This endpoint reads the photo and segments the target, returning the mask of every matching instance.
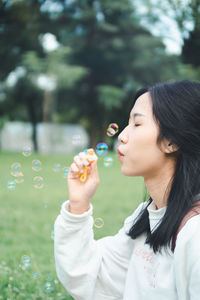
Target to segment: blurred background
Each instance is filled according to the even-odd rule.
[[[0,299],[14,300],[41,299],[73,299],[60,284],[55,271],[53,248],[54,230],[54,222],[63,202],[68,196],[66,181],[69,167],[76,153],[88,147],[96,147],[97,143],[104,142],[109,146],[109,152],[100,153],[98,163],[101,183],[93,200],[94,212],[94,228],[95,238],[116,234],[123,224],[125,218],[132,213],[139,203],[148,197],[142,178],[129,178],[122,176],[115,152],[118,134],[127,123],[135,92],[140,88],[156,82],[186,79],[200,80],[200,0],[46,0],[0,0],[0,183]],[[110,123],[116,123],[120,130],[109,136],[106,131]]]
[[[64,140],[63,135],[69,135],[69,139],[78,134],[82,135],[84,130],[83,142],[94,147],[97,142],[105,139],[107,125],[114,121],[122,128],[126,124],[132,98],[137,89],[155,82],[169,80],[176,80],[185,78],[198,80],[200,75],[199,67],[200,63],[200,0],[194,0],[122,0],[109,1],[105,0],[1,0],[0,9],[0,114],[1,150],[19,150],[28,143],[36,151],[43,151],[45,147],[41,140],[46,136],[46,151],[51,152],[66,152],[74,151],[69,142]],[[58,127],[51,124],[74,125],[60,133],[60,137],[54,140],[50,137],[57,135]],[[59,142],[64,144],[62,148],[56,149],[55,144]],[[112,148],[114,139],[108,141]],[[22,138],[17,138],[17,134]]]

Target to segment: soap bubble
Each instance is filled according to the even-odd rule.
[[[108,127],[107,131],[107,135],[110,137],[115,135],[118,131],[119,130],[119,126],[115,123],[111,123]]]
[[[66,178],[68,177],[70,169],[69,167],[64,167],[63,170],[63,177]]]
[[[11,168],[11,175],[15,177],[21,176],[22,172],[21,171],[21,164],[17,162],[15,163],[13,163],[10,168]]]
[[[26,255],[25,255],[21,257],[21,261],[22,267],[23,270],[27,270],[32,268],[32,261],[31,257],[30,257]]]
[[[50,293],[54,291],[54,286],[53,282],[47,282],[44,284],[44,288],[45,292]]]
[[[22,153],[25,157],[29,157],[32,153],[32,150],[30,146],[25,146]]]
[[[52,281],[52,276],[49,274],[46,275],[46,280],[48,281]]]
[[[94,221],[94,225],[96,228],[100,228],[103,227],[104,223],[103,219],[101,218],[96,218]]]
[[[24,182],[24,177],[23,179],[24,176],[21,172],[20,176],[19,176],[15,178],[15,182],[19,184]]]
[[[111,167],[113,164],[113,158],[108,156],[104,158],[104,166],[107,167]]]
[[[55,172],[59,172],[61,168],[61,165],[57,163],[57,164],[54,165],[53,169]]]
[[[39,272],[35,271],[34,273],[33,271],[33,278],[37,279],[39,276]]]
[[[35,176],[33,179],[34,183],[34,187],[38,189],[43,188],[44,184],[43,181],[43,177],[39,176]]]
[[[81,136],[76,134],[77,135],[73,135],[72,140],[72,144],[77,145],[79,145],[81,141]]]
[[[33,160],[32,163],[32,169],[37,172],[39,172],[41,169],[41,162],[38,160]]]
[[[107,154],[108,150],[108,145],[105,143],[98,143],[96,147],[96,151],[98,155],[102,156]]]
[[[9,180],[7,183],[7,187],[9,191],[11,191],[15,190],[16,186],[16,184],[15,180]]]

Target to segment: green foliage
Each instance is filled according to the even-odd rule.
[[[64,87],[67,88],[72,88],[77,81],[82,77],[87,74],[87,70],[83,67],[79,66],[69,65],[66,62],[69,55],[71,51],[69,47],[61,47],[58,49],[47,53],[45,58],[40,58],[36,52],[30,51],[25,54],[22,58],[22,65],[26,68],[27,74],[33,82],[37,79],[39,75],[43,74],[50,77],[55,78],[56,83],[58,88]]]
[[[97,88],[99,103],[108,111],[112,110],[114,108],[119,108],[121,105],[121,103],[125,95],[124,91],[121,89],[114,86],[105,85],[101,86],[100,86]]]
[[[58,111],[61,115],[70,110],[70,106],[76,106],[77,108],[79,119],[83,118],[88,119],[87,129],[92,136],[99,136],[103,139],[101,132],[104,124],[108,124],[110,119],[114,119],[123,125],[126,120],[129,107],[130,99],[137,89],[143,86],[157,81],[175,78],[178,76],[178,58],[169,56],[165,52],[165,47],[159,38],[153,37],[149,31],[141,26],[136,12],[131,1],[126,0],[122,2],[118,0],[114,1],[81,1],[77,0],[63,4],[63,10],[58,14],[57,23],[59,27],[58,32],[62,32],[60,42],[70,46],[72,50],[70,57],[72,64],[83,66],[87,69],[88,74],[79,80],[76,88],[66,92],[66,97],[58,95]],[[64,17],[68,26],[63,26],[61,21]]]
[[[71,298],[67,295],[65,290],[58,281],[55,269],[53,246],[53,241],[51,237],[55,219],[59,213],[62,201],[68,198],[66,180],[63,176],[62,168],[71,164],[73,160],[73,155],[41,155],[34,153],[29,157],[25,157],[19,153],[1,153],[0,160],[1,169],[0,180],[0,200],[1,204],[0,217],[0,232],[1,240],[0,263],[0,295],[5,299],[21,300],[34,299],[42,300],[45,299],[51,299],[56,300],[61,299],[70,300]],[[143,180],[140,178],[129,178],[122,175],[120,171],[120,166],[115,153],[108,153],[113,157],[114,161],[113,167],[105,168],[103,164],[103,158],[99,158],[98,162],[100,179],[100,184],[92,202],[94,207],[94,218],[101,217],[104,221],[104,226],[101,228],[94,228],[95,236],[96,240],[104,236],[116,234],[123,224],[126,217],[132,213],[141,201],[143,201],[144,191]],[[7,181],[13,178],[10,174],[10,166],[15,162],[21,163],[21,169],[24,175],[24,182],[17,185],[15,190],[11,191],[7,190]],[[38,175],[44,177],[44,187],[36,190],[33,186],[33,178]],[[28,255],[31,259],[33,265],[29,268],[24,270],[21,260],[23,255]],[[32,170],[32,160],[39,159],[42,164],[42,169],[39,173]],[[48,282],[52,283],[54,290],[51,292],[46,291],[44,286]],[[61,164],[61,172],[53,172],[54,164]],[[38,272],[38,276],[33,272]]]
[[[0,15],[3,15],[3,26],[0,32],[0,58],[3,63],[0,73],[0,78],[5,78],[7,74],[17,66],[24,66],[26,73],[23,86],[20,82],[21,92],[21,98],[26,94],[21,86],[27,91],[29,86],[33,87],[40,73],[53,79],[56,83],[56,88],[53,93],[49,93],[49,102],[39,97],[41,103],[31,107],[30,102],[31,97],[27,97],[20,101],[19,94],[15,94],[17,87],[7,99],[8,104],[3,106],[4,112],[9,115],[10,111],[5,109],[9,106],[9,101],[15,101],[15,108],[20,103],[24,103],[24,108],[29,112],[28,118],[36,123],[36,110],[43,111],[46,103],[50,106],[49,110],[54,117],[48,117],[48,121],[55,120],[63,122],[82,122],[90,135],[92,144],[96,143],[98,139],[103,140],[105,133],[105,126],[110,123],[111,119],[124,127],[130,107],[131,99],[137,89],[155,82],[179,78],[179,58],[167,55],[161,39],[154,37],[148,29],[142,26],[136,9],[130,0],[118,0],[112,1],[104,0],[98,1],[92,0],[56,1],[59,8],[56,12],[51,9],[51,1],[47,2],[38,0],[21,1],[8,1],[0,6]],[[41,37],[45,32],[50,32],[56,35],[59,46],[55,51],[49,52],[42,49]],[[50,107],[52,101],[55,104]],[[4,54],[9,52],[8,57]],[[31,110],[35,113],[30,114]],[[20,116],[17,112],[16,117]]]

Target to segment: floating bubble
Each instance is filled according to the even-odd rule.
[[[49,274],[46,275],[46,280],[48,281],[52,281],[52,276]]]
[[[54,228],[51,232],[51,239],[54,240]]]
[[[30,146],[25,146],[22,153],[25,157],[29,157],[32,153],[32,150]]]
[[[103,219],[101,218],[96,218],[94,221],[94,225],[96,228],[100,228],[103,227],[104,223]]]
[[[70,169],[69,167],[64,167],[63,170],[63,177],[66,178],[68,177]]]
[[[11,191],[15,190],[16,186],[16,184],[15,180],[9,180],[7,183],[7,187],[9,191]]]
[[[61,165],[59,164],[55,164],[53,168],[53,169],[55,172],[59,172],[61,169]]]
[[[30,257],[26,255],[25,255],[21,257],[21,261],[22,267],[23,270],[27,270],[32,268],[32,261],[31,257]]]
[[[33,179],[34,183],[34,187],[38,189],[39,189],[43,188],[44,184],[43,181],[43,177],[39,176],[35,176]]]
[[[72,144],[77,145],[79,145],[81,141],[81,136],[79,135],[73,135],[72,140]]]
[[[41,169],[41,162],[38,160],[33,160],[32,163],[32,169],[37,172],[39,172]]]
[[[54,291],[54,286],[53,282],[47,282],[44,284],[44,288],[45,292],[50,293]]]
[[[115,135],[119,130],[119,126],[115,123],[111,123],[108,127],[107,131],[107,135],[110,137]]]
[[[97,143],[96,150],[97,154],[101,156],[106,155],[108,151],[108,145],[105,143],[99,143],[98,145]]]
[[[104,158],[104,166],[107,167],[111,167],[113,164],[113,158],[108,156]]]
[[[21,169],[21,164],[17,162],[15,163],[13,163],[10,168],[11,168],[11,174],[12,176],[17,177],[21,175],[22,174]]]
[[[24,176],[21,172],[20,176],[19,176],[15,178],[15,182],[19,184],[24,182],[24,177],[23,179]]]
[[[34,273],[33,271],[33,278],[37,279],[39,276],[39,272],[35,271]]]

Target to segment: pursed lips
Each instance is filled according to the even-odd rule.
[[[124,155],[119,149],[118,147],[117,152],[120,156],[124,156]]]

